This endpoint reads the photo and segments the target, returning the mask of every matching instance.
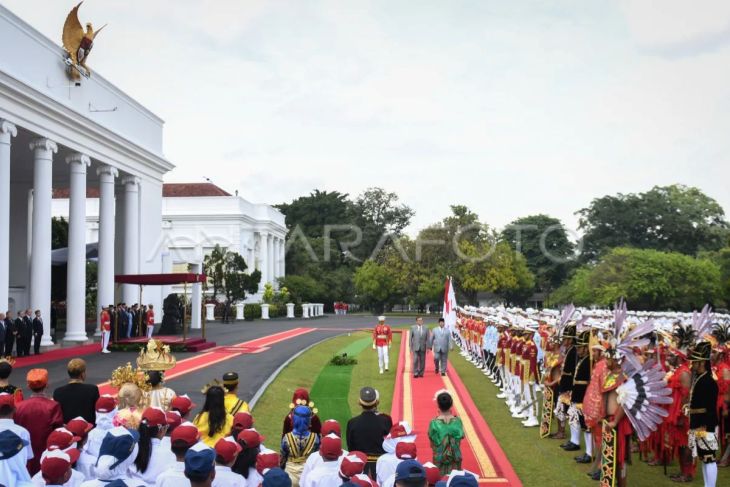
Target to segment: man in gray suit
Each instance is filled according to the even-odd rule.
[[[413,370],[414,378],[423,377],[425,365],[425,357],[429,342],[429,330],[423,324],[423,319],[420,317],[416,319],[416,324],[411,327],[410,340],[410,347],[413,354]]]
[[[453,349],[453,345],[450,332],[445,327],[445,320],[440,317],[438,326],[431,331],[431,336],[430,347],[432,350],[434,358],[435,370],[436,374],[440,372],[442,376],[446,376],[448,354],[449,350]]]

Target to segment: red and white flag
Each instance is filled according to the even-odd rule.
[[[452,278],[448,277],[445,283],[444,298],[444,302],[442,316],[445,321],[445,327],[448,329],[454,329],[456,325],[456,307],[457,307]]]

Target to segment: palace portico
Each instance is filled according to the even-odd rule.
[[[64,51],[60,47],[0,5],[0,173],[0,310],[40,309],[44,318],[43,345],[51,345],[49,310],[51,298],[51,228],[52,194],[54,188],[69,188],[69,231],[66,340],[86,341],[85,323],[86,201],[87,188],[99,188],[98,233],[98,283],[97,308],[121,299],[132,303],[138,299],[135,286],[114,287],[114,273],[158,273],[163,271],[161,230],[162,176],[174,167],[162,154],[163,121],[96,73],[76,85],[67,77]],[[145,290],[145,302],[161,305],[161,290]]]

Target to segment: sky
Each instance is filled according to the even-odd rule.
[[[543,213],[562,219],[571,230],[577,226],[576,212],[601,195],[645,191],[656,185],[679,183],[698,187],[730,209],[730,2],[719,0],[518,1],[216,0],[86,0],[80,11],[81,22],[110,23],[97,39],[87,64],[165,120],[164,155],[178,167],[164,179],[169,182],[211,181],[254,202],[278,204],[319,189],[356,195],[375,185],[394,192],[416,212],[409,233],[449,215],[449,204],[465,204],[491,226],[500,227],[521,216]],[[0,0],[2,4],[59,44],[63,21],[75,2],[66,0]]]

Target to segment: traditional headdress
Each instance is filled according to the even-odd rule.
[[[128,362],[125,366],[119,367],[112,372],[111,380],[110,382],[113,387],[119,389],[125,384],[133,384],[140,388],[141,390],[146,391],[150,390],[151,386],[148,382],[148,377],[146,373],[138,368],[136,370],[132,368],[131,363]]]
[[[728,346],[730,346],[730,323],[717,323],[713,326],[712,337],[717,341],[717,345],[718,349],[722,352],[728,351]]]
[[[689,355],[688,360],[692,362],[693,361],[706,361],[710,360],[712,351],[712,344],[708,341],[700,341],[691,349]]]
[[[170,352],[169,346],[160,341],[152,338],[141,351],[137,359],[137,364],[139,369],[147,371],[163,371],[171,369],[176,365],[176,359]]]

